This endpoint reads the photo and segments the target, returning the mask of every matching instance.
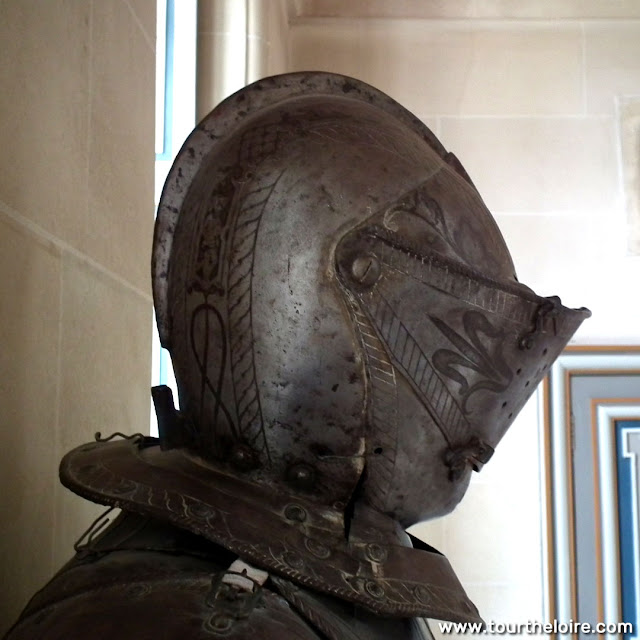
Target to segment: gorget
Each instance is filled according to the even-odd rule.
[[[126,440],[86,444],[68,453],[61,462],[60,477],[63,484],[79,495],[92,501],[153,517],[199,535],[237,554],[244,559],[292,582],[361,606],[378,615],[398,617],[425,617],[464,622],[481,622],[477,609],[468,598],[445,556],[425,544],[416,549],[408,546],[407,536],[392,519],[360,506],[348,524],[348,540],[345,536],[344,505],[332,510],[300,495],[293,496],[272,486],[242,480],[183,450],[161,451],[156,439],[141,437]]]

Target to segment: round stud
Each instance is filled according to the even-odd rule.
[[[385,594],[382,586],[376,582],[369,579],[365,584],[365,588],[368,593],[374,598],[379,599],[383,598]]]
[[[255,451],[250,446],[245,443],[236,443],[233,447],[230,454],[230,462],[235,468],[241,471],[248,471],[257,467],[258,465],[258,457]]]
[[[366,255],[364,256],[359,256],[354,259],[351,266],[351,275],[353,279],[361,285],[368,287],[373,286],[380,276],[381,269],[379,260],[374,255]]]
[[[306,490],[312,489],[315,484],[316,476],[316,471],[311,465],[301,462],[293,464],[287,471],[286,476],[288,482],[295,487],[299,489]]]
[[[198,520],[209,520],[215,516],[215,511],[209,507],[209,506],[199,502],[195,502],[187,505],[186,510],[187,514],[191,517]]]
[[[302,507],[298,505],[294,504],[290,504],[285,507],[284,514],[287,519],[291,521],[300,523],[304,522],[307,518],[307,514],[306,510]]]
[[[387,552],[385,548],[380,545],[376,543],[371,543],[366,545],[365,551],[367,558],[372,561],[378,563],[384,562],[387,557]]]
[[[283,561],[291,568],[297,571],[302,571],[305,566],[303,559],[292,551],[288,551],[283,554]]]
[[[326,559],[330,557],[331,553],[330,549],[324,545],[311,538],[305,538],[304,543],[306,548],[311,554],[320,559]]]

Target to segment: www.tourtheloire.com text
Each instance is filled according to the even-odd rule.
[[[633,624],[628,622],[618,623],[598,623],[594,625],[587,623],[573,621],[563,622],[555,620],[551,622],[543,622],[531,621],[518,623],[509,621],[505,623],[490,621],[485,624],[473,623],[438,622],[439,631],[444,635],[456,633],[461,634],[509,635],[528,634],[572,634],[576,633],[593,634],[633,634]]]

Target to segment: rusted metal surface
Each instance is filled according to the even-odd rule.
[[[481,620],[445,558],[430,547],[413,548],[402,527],[450,512],[464,496],[472,469],[479,471],[545,373],[589,311],[563,308],[558,298],[541,298],[517,281],[511,258],[498,228],[461,164],[420,121],[384,94],[356,80],[325,73],[299,73],[260,80],[225,101],[197,126],[179,153],[163,191],[155,231],[153,265],[154,299],[162,343],[171,353],[180,395],[179,412],[167,387],[153,389],[161,437],[97,442],[69,452],[61,464],[62,483],[83,497],[172,524],[272,574],[270,584],[317,633],[336,638],[383,628],[388,637],[419,637],[420,632],[407,622],[414,615],[469,622]],[[192,598],[176,586],[174,598]],[[275,603],[267,615],[283,616]],[[253,625],[253,607],[242,623]]]
[[[165,439],[185,438],[204,457],[251,467],[249,476],[259,482],[295,485],[296,471],[304,470],[306,488],[322,505],[346,505],[367,466],[364,494],[369,504],[406,524],[448,513],[464,495],[471,467],[483,464],[552,361],[587,314],[549,303],[517,282],[509,253],[494,221],[460,163],[448,153],[425,126],[391,99],[361,82],[330,74],[314,73],[283,76],[258,82],[226,101],[198,126],[185,144],[168,179],[159,209],[154,256],[154,292],[162,341],[172,354],[184,417],[180,430],[167,428]],[[550,304],[555,311],[547,321],[539,312]]]

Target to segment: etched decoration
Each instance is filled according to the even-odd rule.
[[[455,398],[443,382],[422,348],[397,314],[392,304],[386,299],[380,287],[376,287],[363,301],[363,306],[390,352],[397,367],[405,376],[436,424],[449,445],[462,441],[470,429],[470,424]]]
[[[406,194],[400,199],[386,209],[383,215],[383,224],[385,228],[404,238],[411,238],[412,242],[420,246],[429,246],[430,250],[447,256],[460,258],[462,252],[459,247],[453,234],[449,228],[442,208],[438,201],[430,195],[425,185],[421,186]]]
[[[507,388],[513,377],[502,351],[507,336],[502,329],[495,328],[477,307],[486,308],[501,317],[515,322],[520,316],[517,311],[506,311],[511,294],[502,291],[485,300],[485,289],[477,285],[468,273],[450,267],[451,263],[436,257],[424,257],[399,244],[397,238],[404,238],[410,229],[405,223],[401,234],[390,228],[396,217],[419,222],[445,238],[449,232],[442,214],[424,191],[417,189],[385,210],[386,230],[375,223],[360,229],[342,242],[338,249],[338,264],[345,283],[358,302],[361,310],[387,351],[391,363],[410,385],[451,448],[466,446],[474,429],[469,418],[469,400],[477,391],[484,390],[499,393]],[[434,315],[428,316],[442,337],[435,343],[446,347],[431,351],[434,329],[424,325],[424,321],[406,313],[405,294],[397,289],[397,278],[401,276],[431,287],[434,291],[446,291],[474,305],[474,309],[459,312],[462,332]],[[519,307],[531,306],[518,300]]]
[[[368,441],[373,444],[368,452],[367,465],[375,470],[369,485],[369,498],[373,506],[383,510],[396,465],[398,431],[397,384],[395,369],[388,356],[384,346],[368,318],[350,293],[343,288],[343,292],[351,313],[369,373],[369,393],[367,406],[369,422]]]
[[[244,194],[241,207],[236,216],[231,242],[227,288],[227,313],[229,337],[231,376],[233,381],[238,429],[242,439],[257,449],[268,452],[257,382],[254,354],[254,340],[252,324],[252,284],[255,249],[260,222],[266,204],[282,174],[262,184],[260,181]]]
[[[191,298],[189,328],[191,350],[199,377],[197,413],[203,438],[212,446],[222,438],[245,442],[255,450],[269,455],[256,379],[252,317],[252,283],[255,251],[260,222],[267,202],[281,175],[256,176],[255,172],[260,162],[277,151],[282,132],[275,125],[253,128],[244,134],[238,152],[238,162],[228,173],[226,178],[213,188],[196,234],[192,259],[192,277],[186,290]]]
[[[512,373],[502,353],[505,336],[503,331],[493,326],[483,314],[474,310],[467,310],[463,316],[463,326],[466,337],[461,335],[440,319],[432,315],[428,315],[434,324],[457,350],[439,349],[432,356],[433,365],[440,373],[459,385],[458,393],[461,399],[461,407],[465,413],[469,413],[468,403],[472,395],[481,390],[499,393],[507,388],[512,378]]]
[[[267,157],[275,153],[279,148],[284,132],[278,125],[268,125],[257,126],[250,129],[242,135],[238,164],[242,167],[247,167],[254,166],[258,164]]]

